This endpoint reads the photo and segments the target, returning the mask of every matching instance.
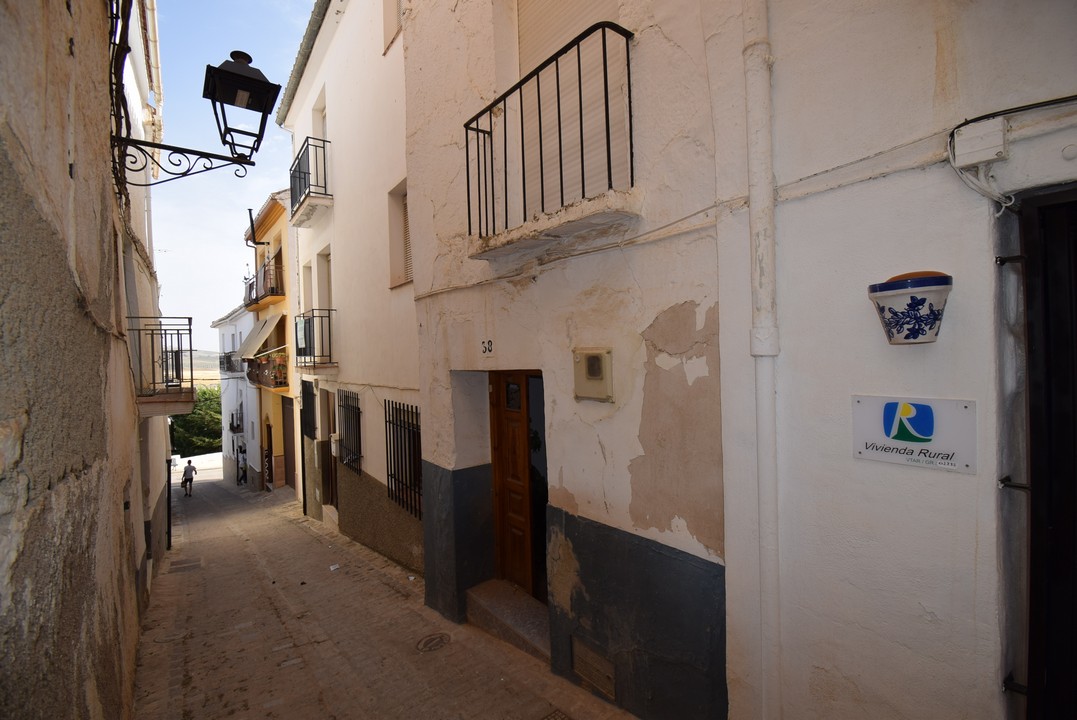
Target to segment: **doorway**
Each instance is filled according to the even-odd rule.
[[[541,373],[537,371],[499,371],[489,373],[491,450],[493,477],[495,577],[513,583],[543,603],[547,602],[546,553],[546,508],[548,497],[543,384]]]
[[[1077,191],[1024,200],[1021,212],[1021,237],[1024,262],[1027,321],[1029,417],[1029,468],[1031,491],[1030,546],[1028,719],[1043,720],[1067,715],[1077,703],[1077,611],[1077,431],[1077,288]]]
[[[282,400],[282,420],[284,452],[285,476],[284,480],[285,484],[294,490],[296,486],[295,473],[296,464],[295,459],[295,434],[294,403],[293,399],[285,396]]]

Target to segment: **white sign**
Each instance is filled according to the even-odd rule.
[[[853,395],[852,400],[852,421],[853,455],[859,458],[969,474],[976,474],[976,407],[974,401],[964,400],[869,396]]]

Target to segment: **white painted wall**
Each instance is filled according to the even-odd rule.
[[[297,153],[307,136],[323,137],[320,109],[324,104],[332,207],[310,228],[297,228],[299,277],[314,287],[303,286],[298,294],[304,309],[323,308],[328,296],[336,310],[332,332],[333,356],[339,367],[303,374],[303,379],[319,379],[320,388],[333,391],[339,388],[359,392],[363,416],[363,470],[385,481],[384,399],[418,404],[418,345],[412,283],[390,288],[389,193],[406,178],[403,58],[402,38],[398,37],[386,50],[382,2],[339,2],[330,7],[283,126],[293,133],[293,147]],[[331,254],[330,292],[325,288],[324,255]],[[319,439],[328,440],[326,428],[319,428]]]
[[[258,410],[258,391],[251,386],[243,372],[234,374],[221,372],[222,455],[225,480],[232,481],[236,480],[237,466],[237,452],[234,451],[232,439],[235,438],[237,447],[245,446],[248,442],[247,419],[253,412],[256,417]],[[235,351],[252,330],[254,323],[254,314],[240,306],[211,325],[218,330],[220,341],[219,347],[222,354]],[[234,435],[229,428],[232,416],[242,407],[243,417],[243,432]],[[244,367],[245,363],[240,360],[240,366]]]

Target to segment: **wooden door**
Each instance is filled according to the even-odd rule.
[[[295,489],[295,466],[294,407],[293,398],[282,398],[282,422],[284,441],[285,484]]]
[[[530,468],[528,446],[528,416],[527,373],[520,371],[490,373],[490,392],[494,507],[495,559],[498,577],[515,583],[530,594],[534,593],[534,579],[532,569],[532,525]]]

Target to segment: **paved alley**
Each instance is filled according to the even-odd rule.
[[[173,480],[173,546],[154,581],[139,652],[135,707],[138,720],[238,718],[422,718],[434,720],[461,718],[577,719],[631,717],[550,673],[545,664],[474,628],[453,624],[423,605],[423,581],[371,551],[304,517],[290,490],[263,493],[225,483],[212,455],[194,459],[199,469],[192,497],[184,497],[176,471]]]

